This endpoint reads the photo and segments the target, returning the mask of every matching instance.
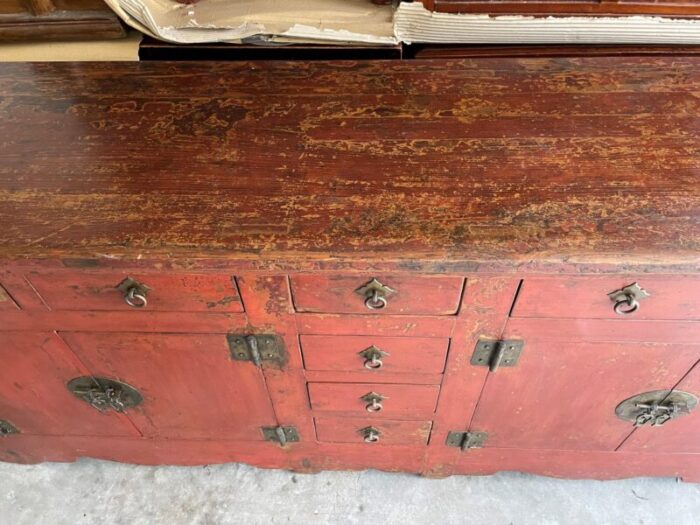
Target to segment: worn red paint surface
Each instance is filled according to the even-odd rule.
[[[700,480],[699,410],[656,429],[637,429],[613,416],[617,403],[644,390],[680,388],[699,394],[698,254],[700,250],[697,135],[700,59],[691,57],[442,60],[409,63],[307,63],[0,65],[0,221],[0,377],[0,415],[21,433],[0,438],[0,459],[19,462],[68,461],[84,456],[151,464],[197,464],[232,461],[299,470],[370,468],[419,472],[434,476],[516,469],[560,476],[609,478],[639,475],[671,475]],[[74,376],[93,374],[121,380],[142,390],[144,404],[123,414],[99,413],[64,388]],[[285,344],[285,364],[233,361],[226,345],[226,333],[277,334]],[[478,338],[524,338],[525,346],[519,366],[492,371],[469,363]],[[652,293],[633,316],[615,316],[607,293],[635,281]],[[146,309],[133,310],[113,288],[128,274],[151,287]],[[355,290],[374,277],[394,289],[385,309],[369,311]],[[444,445],[449,431],[487,430],[486,448],[466,451]],[[295,426],[301,441],[283,446],[262,441],[261,426]],[[373,344],[389,353],[381,370],[366,370],[358,353]],[[369,414],[361,397],[373,391],[386,397],[383,411]],[[360,431],[370,424],[381,430],[379,443],[365,443]]]

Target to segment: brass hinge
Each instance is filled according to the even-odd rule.
[[[0,436],[4,437],[11,434],[15,434],[19,433],[19,430],[6,420],[0,420]]]
[[[297,429],[292,426],[278,426],[276,427],[261,427],[263,435],[265,441],[274,441],[282,446],[292,442],[299,442],[300,440]]]
[[[282,338],[273,334],[227,334],[227,339],[232,359],[243,361],[251,361],[257,366],[261,366],[263,361],[267,361],[279,366],[283,366],[287,360],[287,355]]]
[[[446,445],[459,448],[463,451],[473,448],[482,448],[487,439],[488,435],[486,432],[470,431],[449,431],[446,441]]]
[[[490,371],[494,372],[500,367],[512,367],[517,365],[524,346],[524,340],[496,340],[480,338],[471,357],[471,364],[475,366],[488,366]]]

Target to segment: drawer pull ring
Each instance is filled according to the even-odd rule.
[[[375,310],[382,309],[386,307],[388,303],[386,298],[381,295],[378,290],[374,290],[370,296],[365,299],[365,305],[368,309]]]
[[[619,315],[627,315],[633,313],[639,309],[639,304],[637,300],[632,297],[628,297],[619,301],[615,303],[614,308],[615,313]],[[626,306],[629,308],[622,308]]]
[[[375,443],[379,441],[381,434],[379,430],[373,427],[367,427],[360,430],[359,432],[363,437],[364,441],[367,443]]]
[[[395,290],[381,283],[375,277],[371,280],[354,291],[363,297],[364,297],[364,303],[367,308],[371,310],[380,310],[385,308],[388,304],[387,297],[396,292]]]
[[[383,358],[390,355],[373,345],[358,353],[358,355],[365,359],[363,363],[365,368],[371,370],[380,370],[383,366]]]
[[[368,412],[373,413],[377,413],[383,411],[383,406],[382,401],[386,398],[380,394],[373,392],[369,392],[368,394],[364,395],[361,399],[366,402],[365,408]]]
[[[619,290],[609,293],[608,296],[614,303],[614,312],[619,315],[629,315],[640,309],[639,300],[643,299],[650,296],[648,292],[642,288],[636,282]]]
[[[383,365],[383,361],[379,358],[375,356],[370,359],[365,360],[364,363],[364,367],[371,370],[381,369]]]
[[[139,293],[135,288],[131,288],[125,296],[125,302],[130,306],[136,308],[142,308],[147,306],[147,300],[145,295]]]
[[[149,287],[137,281],[130,277],[126,277],[117,287],[123,294],[126,304],[134,308],[143,308],[147,306],[148,302],[146,296],[150,289]]]

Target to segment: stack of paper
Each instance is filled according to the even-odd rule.
[[[270,42],[306,42],[373,44],[397,44],[393,28],[393,9],[391,5],[378,6],[367,0],[202,0],[187,4],[168,0],[106,0],[107,4],[127,23],[147,34],[167,41],[183,43],[236,42],[263,39]]]
[[[406,43],[532,44],[601,44],[700,44],[700,20],[649,16],[622,16],[610,17],[588,16],[555,16],[541,17],[516,15],[458,14],[430,12],[419,1],[410,3],[401,2],[395,16],[395,33],[398,39]]]

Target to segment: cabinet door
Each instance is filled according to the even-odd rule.
[[[630,437],[624,443],[622,450],[629,451],[640,451],[674,453],[700,453],[700,403],[686,415],[674,418],[659,426],[653,426],[645,425],[635,429]],[[690,394],[696,398],[700,399],[700,361],[693,368],[673,390]],[[632,424],[628,426],[632,431]]]
[[[66,383],[75,377],[86,375],[63,342],[52,333],[20,332],[0,332],[0,419],[8,422],[23,434],[54,435],[111,436],[127,436],[136,434],[128,423],[115,414],[99,412],[75,397],[67,390]]]
[[[522,321],[518,323],[525,347],[516,366],[499,368],[489,375],[471,425],[471,430],[488,432],[487,447],[574,450],[615,450],[630,432],[630,423],[616,417],[615,409],[620,402],[639,393],[672,388],[696,362],[700,353],[700,345],[692,342],[634,342],[635,332],[644,333],[631,323],[612,322],[618,325],[612,329],[607,321],[590,322],[571,320],[564,322],[538,323],[536,329],[548,324],[538,336],[538,331]],[[575,331],[569,325],[588,326],[581,331],[592,340],[565,339]],[[660,323],[654,330],[659,340],[672,336],[673,327],[666,330]]]
[[[275,418],[261,370],[252,363],[231,360],[225,334],[214,335],[117,333],[85,333],[74,332],[61,334],[94,376],[121,381],[135,388],[144,399],[140,405],[127,411],[129,417],[144,435],[172,438],[210,438],[253,441],[262,440],[261,426],[275,426]]]

